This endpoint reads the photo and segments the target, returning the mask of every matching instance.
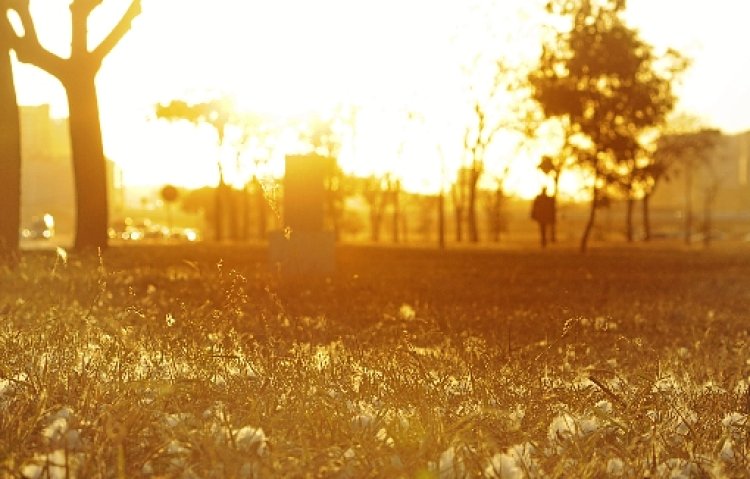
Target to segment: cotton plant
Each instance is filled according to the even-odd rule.
[[[511,479],[540,478],[544,476],[538,461],[534,458],[537,454],[537,448],[531,442],[527,442],[509,447],[506,452],[493,455],[483,472],[485,477],[493,479]]]
[[[466,463],[459,453],[456,446],[452,445],[440,454],[436,469],[437,475],[439,479],[463,479],[467,474]],[[433,463],[433,469],[435,466]]]
[[[63,406],[48,415],[43,422],[44,425],[40,431],[41,440],[48,452],[41,453],[37,452],[21,466],[21,473],[24,478],[31,479],[47,478],[52,479],[74,477],[84,458],[84,444],[79,427],[84,423],[69,406]]]
[[[266,456],[268,452],[268,440],[262,428],[257,428],[250,426],[244,426],[232,432],[236,446],[240,451],[255,454],[261,457]]]
[[[698,477],[701,477],[701,469],[696,462],[681,458],[670,458],[658,464],[656,471],[657,477],[663,477],[673,479],[690,479]]]
[[[60,447],[66,450],[73,451],[82,449],[83,443],[79,427],[82,421],[78,418],[71,407],[63,406],[47,417],[46,424],[41,431],[42,440],[47,445],[53,447]]]
[[[77,473],[84,456],[80,453],[74,454],[64,449],[56,449],[50,452],[42,454],[37,453],[29,460],[24,463],[20,470],[21,474],[24,479],[67,479],[71,477],[77,477]]]
[[[548,428],[548,438],[550,443],[557,445],[559,451],[561,446],[571,441],[588,435],[598,430],[600,426],[600,420],[593,416],[581,416],[566,412],[561,412],[553,418]]]
[[[698,421],[698,417],[697,413],[686,406],[679,404],[672,404],[670,409],[666,411],[650,410],[646,412],[646,417],[651,425],[651,427],[644,437],[650,440],[654,440],[663,441],[667,446],[674,447],[684,447],[688,442],[689,437]]]
[[[719,442],[720,448],[718,452],[718,458],[723,462],[730,465],[736,465],[741,463],[748,464],[747,450],[745,446],[748,436],[748,427],[750,427],[750,419],[747,414],[736,412],[732,412],[725,415],[721,422],[723,431],[722,439]]]

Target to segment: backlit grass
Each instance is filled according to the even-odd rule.
[[[415,249],[344,247],[339,251],[337,275],[321,280],[280,281],[261,249],[242,247],[161,247],[112,248],[101,257],[28,252],[17,270],[0,271],[0,477],[535,477],[746,477],[749,466],[748,431],[750,364],[750,254],[746,251],[675,251],[639,249],[599,249],[584,257],[569,251],[458,250],[445,253]]]

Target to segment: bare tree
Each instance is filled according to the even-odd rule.
[[[380,236],[382,223],[389,205],[393,206],[394,197],[400,187],[400,182],[393,174],[387,173],[383,175],[372,175],[362,181],[362,195],[368,205],[370,223],[371,241],[376,242],[380,242]],[[398,229],[398,215],[394,212],[392,228]],[[395,243],[398,239],[397,233],[393,233]]]
[[[70,3],[71,39],[71,52],[69,58],[62,58],[50,52],[40,43],[29,8],[29,0],[7,0],[8,5],[19,15],[23,28],[23,35],[16,37],[14,45],[19,60],[39,67],[58,79],[66,91],[69,109],[69,122],[76,197],[76,226],[75,245],[76,249],[101,248],[107,245],[108,212],[106,160],[104,156],[99,109],[95,80],[103,61],[130,29],[132,22],[141,12],[141,0],[132,0],[117,22],[98,45],[89,46],[88,23],[91,14],[105,0],[74,0]]]
[[[469,241],[475,243],[479,241],[476,206],[477,202],[477,187],[480,179],[485,170],[485,158],[487,151],[495,136],[503,128],[503,123],[493,114],[497,108],[499,93],[504,90],[503,77],[503,65],[498,61],[494,78],[486,94],[475,93],[473,108],[472,124],[467,127],[464,134],[464,143],[465,159],[463,167],[465,177],[456,186],[464,191],[454,198],[463,203],[460,207],[465,208],[468,231]]]

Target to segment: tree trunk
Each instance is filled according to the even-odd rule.
[[[580,245],[580,252],[585,253],[587,249],[588,243],[589,238],[594,225],[595,220],[595,216],[597,205],[598,200],[597,195],[597,189],[594,185],[592,196],[588,221],[585,227],[583,236],[582,237]],[[596,185],[596,179],[595,182]]]
[[[552,197],[553,211],[553,218],[552,222],[550,226],[550,243],[557,243],[557,218],[558,216],[557,211],[559,191],[559,187],[560,171],[556,170],[553,178],[553,182],[554,192]]]
[[[642,202],[642,215],[644,234],[644,241],[650,241],[651,237],[650,211],[650,193],[645,193]]]
[[[712,199],[709,195],[711,194],[707,192],[704,201],[703,236],[703,246],[707,248],[709,247],[712,239],[711,237],[712,223],[712,214],[711,207]]]
[[[445,195],[442,186],[438,198],[438,246],[440,250],[445,249]]]
[[[399,235],[400,226],[399,228],[400,206],[399,202],[400,190],[400,185],[398,181],[393,187],[392,196],[392,205],[393,209],[392,224],[392,239],[393,243],[399,243],[400,240]]]
[[[505,198],[504,190],[502,186],[498,186],[495,192],[494,205],[492,209],[494,218],[493,219],[493,240],[498,243],[501,241],[501,237],[504,230],[505,224],[504,220]]]
[[[256,178],[254,179],[256,191],[256,206],[258,218],[257,228],[258,226],[258,238],[263,241],[266,237],[267,227],[267,211],[265,195],[262,183]]]
[[[472,177],[468,186],[469,188],[467,217],[469,233],[469,241],[472,243],[479,243],[479,236],[476,209],[476,195],[478,177],[472,173]]]
[[[229,238],[235,241],[240,239],[240,223],[239,210],[237,202],[237,192],[234,187],[227,185],[225,191],[228,204],[229,220]]]
[[[692,231],[693,212],[692,201],[692,165],[687,164],[685,174],[685,207],[684,230],[684,242],[689,245],[691,241]]]
[[[370,215],[371,237],[372,242],[379,242],[380,238],[380,226],[382,215],[382,213],[377,201],[374,201],[370,206]]]
[[[224,216],[225,194],[226,186],[224,178],[222,163],[218,160],[217,164],[219,179],[215,192],[215,214],[214,219],[215,241],[222,241],[224,238]]]
[[[241,237],[242,241],[247,242],[250,238],[250,204],[249,185],[249,181],[246,181],[243,186],[242,193],[242,223]]]
[[[409,239],[408,233],[409,231],[408,227],[409,227],[408,221],[409,215],[400,213],[399,215],[400,219],[399,225],[401,230],[400,237],[400,241],[403,243],[408,243]]]
[[[704,193],[703,230],[703,243],[704,247],[709,247],[712,240],[712,211],[713,203],[719,190],[719,183],[715,179],[710,186],[706,188]]]
[[[107,191],[108,187],[107,166],[104,156],[98,102],[95,84],[95,70],[87,71],[83,69],[71,75],[64,85],[66,90],[69,108],[69,122],[76,197],[76,229],[75,248],[79,250],[102,248],[107,247],[108,209],[108,200]]]
[[[334,236],[334,240],[337,244],[340,240],[341,231],[340,233],[341,208],[340,208],[336,198],[334,197],[331,201],[329,212],[331,217],[332,227]],[[336,192],[335,194],[337,195],[340,193]]]
[[[0,19],[0,83],[0,149],[0,263],[16,264],[19,247],[21,185],[21,155],[19,114],[12,71],[10,51],[6,43],[7,37],[7,23],[4,19]]]
[[[626,204],[626,236],[627,242],[632,243],[634,239],[633,213],[635,200],[629,192]]]
[[[461,243],[463,240],[463,226],[464,214],[462,205],[456,204],[454,206],[455,228],[455,238],[457,243]]]

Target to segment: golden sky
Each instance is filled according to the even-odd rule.
[[[123,167],[126,183],[159,185],[169,182],[189,186],[216,182],[216,155],[224,155],[231,163],[233,152],[218,153],[211,131],[154,120],[153,105],[176,98],[199,100],[212,93],[229,93],[243,108],[279,118],[330,114],[337,106],[356,107],[358,121],[341,154],[344,168],[361,173],[394,170],[411,190],[435,190],[440,181],[441,160],[449,176],[460,160],[461,129],[468,107],[466,66],[478,55],[486,61],[502,54],[516,61],[537,56],[539,16],[545,0],[271,0],[143,0],[143,11],[130,32],[104,63],[98,81],[106,154]],[[705,118],[706,123],[732,133],[750,128],[750,89],[746,88],[750,59],[742,47],[750,43],[750,30],[744,24],[750,16],[748,0],[629,0],[628,19],[657,47],[674,46],[695,60],[679,89],[681,109]],[[514,134],[502,137],[488,159],[488,169],[500,168],[510,156],[519,158],[507,185],[527,197],[538,190],[540,179],[535,167],[539,152],[516,147]],[[43,44],[64,56],[69,48],[68,0],[31,0],[32,9]],[[16,68],[19,97],[22,104],[51,103],[59,116],[66,113],[63,91],[54,80],[30,66]],[[106,0],[91,22],[91,39],[97,40],[126,6],[129,0]],[[279,171],[280,159],[292,146],[280,139],[274,151],[274,170]],[[420,114],[407,121],[409,110]]]

